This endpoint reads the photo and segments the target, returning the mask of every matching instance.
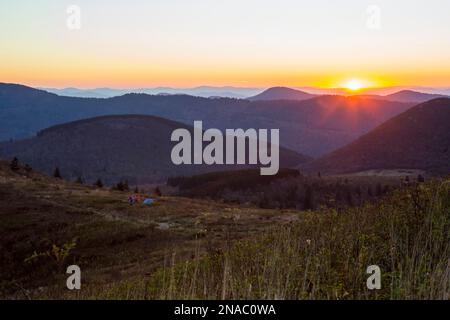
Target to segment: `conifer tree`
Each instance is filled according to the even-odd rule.
[[[103,184],[100,178],[98,179],[97,179],[96,183],[94,185],[99,188],[103,188]]]
[[[14,171],[18,171],[19,169],[19,162],[17,158],[15,156],[14,159],[11,161],[10,166],[11,170]]]
[[[62,178],[60,172],[59,168],[57,167],[56,167],[53,174],[54,177],[60,179]]]

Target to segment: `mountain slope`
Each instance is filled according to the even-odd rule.
[[[239,128],[269,129],[274,128],[280,129],[280,142],[282,146],[310,156],[317,157],[343,146],[374,128],[381,123],[413,106],[413,104],[387,101],[360,97],[322,96],[302,101],[291,100],[253,101],[225,98],[210,99],[185,95],[162,95],[130,94],[104,99],[64,97],[19,85],[0,84],[0,141],[32,137],[39,131],[52,126],[77,120],[107,115],[135,114],[156,116],[184,123],[191,126],[194,120],[202,120],[205,128],[217,128],[221,130]]]
[[[377,169],[421,169],[433,174],[450,174],[450,98],[440,98],[416,106],[381,125],[369,133],[363,136],[354,142],[330,154],[301,167],[303,169],[309,171],[319,171],[323,173],[346,173]]]
[[[437,94],[431,94],[425,93],[409,90],[403,90],[389,95],[383,96],[382,99],[391,101],[406,102],[422,103],[433,99],[445,97],[445,96]]]
[[[7,160],[17,156],[20,161],[31,164],[33,168],[52,174],[55,167],[59,167],[62,175],[65,179],[73,180],[80,176],[90,182],[100,178],[107,184],[117,183],[120,179],[127,179],[130,183],[139,184],[164,181],[170,176],[189,175],[233,168],[245,168],[246,166],[173,165],[171,159],[171,151],[176,142],[171,142],[171,135],[174,130],[180,128],[188,129],[192,133],[192,128],[176,122],[152,116],[128,115],[120,116],[108,116],[78,121],[49,128],[40,132],[37,137],[15,142],[8,142],[0,144],[0,156]],[[280,153],[280,165],[288,167],[295,166],[310,159],[294,152],[281,148]]]
[[[247,100],[254,101],[266,100],[264,101],[272,100],[304,100],[312,98],[317,95],[310,94],[302,91],[289,88],[285,87],[272,87],[255,96],[247,98]]]

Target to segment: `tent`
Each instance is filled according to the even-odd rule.
[[[146,198],[143,202],[143,204],[148,205],[152,205],[154,204],[154,200],[150,198]]]

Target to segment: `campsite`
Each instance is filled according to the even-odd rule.
[[[430,181],[412,188],[404,188],[373,202],[355,208],[347,207],[338,214],[336,209],[321,207],[317,211],[273,208],[268,209],[222,201],[166,195],[142,194],[142,198],[154,199],[152,205],[127,203],[130,192],[79,184],[27,171],[20,165],[17,171],[11,171],[9,163],[0,162],[0,190],[2,205],[1,246],[7,250],[2,250],[0,289],[3,297],[43,299],[80,299],[103,298],[108,299],[265,298],[370,298],[403,297],[403,291],[394,291],[386,285],[374,296],[359,285],[366,282],[365,268],[359,273],[360,265],[371,265],[374,258],[387,268],[390,247],[379,246],[388,239],[395,245],[394,254],[398,262],[391,269],[392,274],[401,274],[413,267],[403,262],[406,253],[414,246],[429,238],[433,246],[432,252],[418,251],[416,258],[432,264],[427,267],[435,290],[430,293],[425,289],[407,293],[419,297],[427,296],[440,297],[446,293],[438,284],[445,283],[445,258],[449,249],[446,239],[447,223],[442,214],[448,211],[449,182]],[[65,265],[80,265],[83,277],[81,291],[66,289]],[[419,281],[424,275],[420,273],[414,279],[390,278],[394,286],[408,290],[410,281]],[[313,286],[327,278],[326,286],[336,287],[344,277],[348,281],[345,288],[315,291]],[[432,235],[423,232],[432,220],[438,222]],[[311,263],[313,251],[317,263],[314,269],[305,271],[305,264]],[[396,236],[411,233],[416,235],[412,243]],[[358,260],[353,260],[351,250],[358,250]],[[413,217],[402,213],[411,211],[416,213]],[[268,179],[255,170],[259,179]],[[248,272],[244,266],[256,266]],[[20,194],[21,202],[13,201]],[[225,290],[223,275],[227,274]],[[331,263],[337,267],[331,269],[327,267]],[[431,221],[424,212],[430,212]],[[398,231],[393,235],[391,227]],[[294,266],[290,261],[299,261]],[[296,281],[286,283],[289,278]]]
[[[65,274],[63,266],[75,263],[82,266],[83,288],[107,286],[112,283],[152,273],[159,268],[210,252],[219,252],[226,249],[233,240],[248,238],[275,224],[284,224],[296,218],[296,213],[287,211],[280,215],[277,211],[247,208],[205,200],[142,194],[141,200],[152,199],[151,205],[140,203],[131,206],[127,200],[131,192],[114,190],[70,182],[33,172],[26,174],[22,166],[19,172],[11,172],[8,162],[0,162],[0,188],[2,211],[2,223],[0,232],[4,235],[0,244],[8,250],[2,252],[1,267],[4,271],[0,280],[2,295],[21,297],[56,297],[62,294],[68,298],[77,296],[76,292],[72,293],[65,288]],[[29,289],[25,291],[17,289],[17,281]],[[11,201],[19,194],[21,202]],[[21,221],[16,220],[17,214],[21,214]]]

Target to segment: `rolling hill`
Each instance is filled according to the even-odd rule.
[[[328,93],[322,94],[311,94],[303,91],[285,87],[272,87],[257,95],[247,98],[248,100],[255,101],[287,100],[294,100],[301,101],[325,95],[332,95],[334,96],[341,95],[345,96],[349,94],[346,89],[335,89],[335,93],[330,89]],[[358,93],[350,95],[362,98],[383,100],[388,101],[408,103],[422,103],[433,99],[445,97],[445,95],[439,94],[424,93],[422,92],[410,90],[402,90],[386,95],[382,95],[370,93],[373,90],[367,89],[361,94]],[[314,92],[314,88],[310,90]]]
[[[267,101],[274,100],[305,100],[316,97],[316,95],[310,94],[302,91],[289,88],[285,87],[273,87],[268,89],[257,95],[247,98],[248,100],[253,101],[258,101],[263,100]]]
[[[431,94],[425,93],[409,90],[403,90],[398,92],[388,95],[381,97],[385,100],[402,102],[406,102],[411,103],[409,102],[418,103],[422,103],[433,99],[445,97],[444,95],[436,94]]]
[[[164,182],[169,177],[181,175],[185,176],[213,171],[224,170],[231,168],[246,168],[242,166],[173,165],[171,159],[171,150],[176,143],[171,141],[171,133],[178,128],[186,128],[192,132],[193,128],[180,123],[153,116],[129,115],[120,115],[116,116],[106,116],[73,122],[49,128],[42,131],[34,138],[13,142],[0,143],[0,157],[7,159],[17,157],[20,161],[48,174],[52,174],[57,166],[64,179],[73,180],[80,176],[91,183],[100,177],[107,184],[113,184],[125,179],[134,184],[141,184],[157,182]],[[281,147],[280,152],[280,166],[289,168],[311,159]]]
[[[20,139],[32,137],[39,131],[52,126],[78,120],[100,116],[129,114],[152,115],[192,125],[194,120],[202,120],[205,128],[217,128],[222,130],[231,128],[280,129],[280,145],[300,153],[315,157],[322,155],[345,145],[392,117],[412,107],[413,103],[403,103],[360,97],[322,96],[302,101],[291,100],[251,101],[243,99],[219,98],[210,99],[185,95],[162,95],[130,94],[106,99],[88,98],[64,97],[20,85],[8,84],[0,84],[0,141]]]
[[[386,122],[354,142],[321,158],[301,167],[304,170],[330,174],[341,173],[349,173],[377,169],[416,169],[425,171],[432,174],[450,174],[450,98],[438,98],[416,106]]]

